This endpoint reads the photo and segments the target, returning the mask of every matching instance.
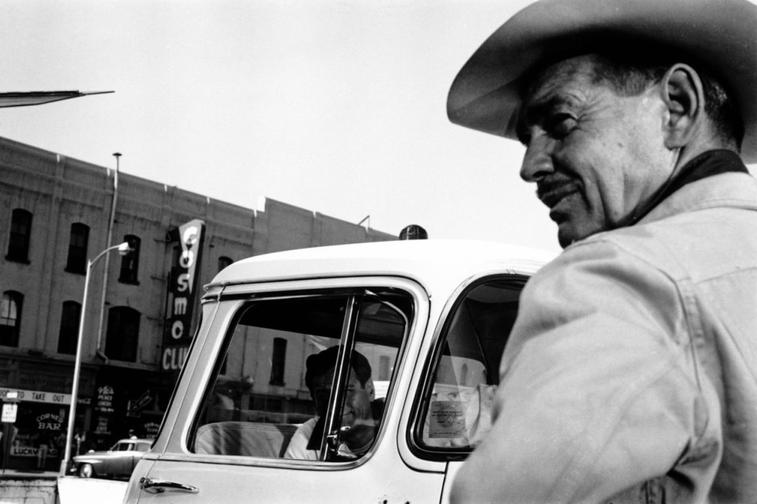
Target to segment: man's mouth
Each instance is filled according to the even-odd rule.
[[[543,183],[538,185],[537,190],[537,196],[548,208],[553,208],[566,197],[577,192],[578,188],[572,182],[554,182],[552,183]]]

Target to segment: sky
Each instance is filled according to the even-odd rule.
[[[474,0],[236,0],[203,1],[15,0],[3,2],[0,91],[69,90],[116,92],[32,107],[0,109],[0,136],[102,166],[115,167],[114,152],[121,152],[121,171],[250,208],[261,209],[264,196],[356,223],[368,216],[367,225],[395,235],[408,223],[424,225],[431,238],[465,238],[486,239],[557,250],[555,230],[546,210],[535,198],[533,187],[522,182],[517,175],[523,151],[518,143],[452,125],[446,117],[446,93],[457,71],[485,37],[528,0],[504,2]]]
[[[446,117],[446,93],[459,68],[493,30],[531,0],[124,0],[11,0],[4,2],[0,25],[0,91],[69,90],[116,92],[39,106],[0,109],[0,136],[102,166],[115,167],[114,152],[121,152],[121,171],[250,208],[262,209],[262,199],[267,197],[356,223],[367,217],[370,227],[396,235],[408,223],[422,224],[432,238],[475,238],[557,250],[556,227],[548,218],[548,209],[534,197],[534,188],[517,176],[524,149],[516,142],[452,125]]]

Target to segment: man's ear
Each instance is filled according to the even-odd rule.
[[[665,144],[669,149],[682,148],[687,145],[693,136],[698,132],[704,117],[704,93],[701,79],[695,70],[686,64],[678,63],[670,67],[661,81],[663,98],[668,110],[667,122],[664,126],[665,134]]]

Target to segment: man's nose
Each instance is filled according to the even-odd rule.
[[[529,182],[535,182],[545,176],[554,172],[554,167],[552,157],[554,146],[554,140],[542,132],[543,133],[535,134],[529,142],[525,153],[520,171],[520,175],[523,180]]]

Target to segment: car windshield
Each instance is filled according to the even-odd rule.
[[[124,451],[133,450],[133,443],[117,442],[111,449],[111,451]]]

